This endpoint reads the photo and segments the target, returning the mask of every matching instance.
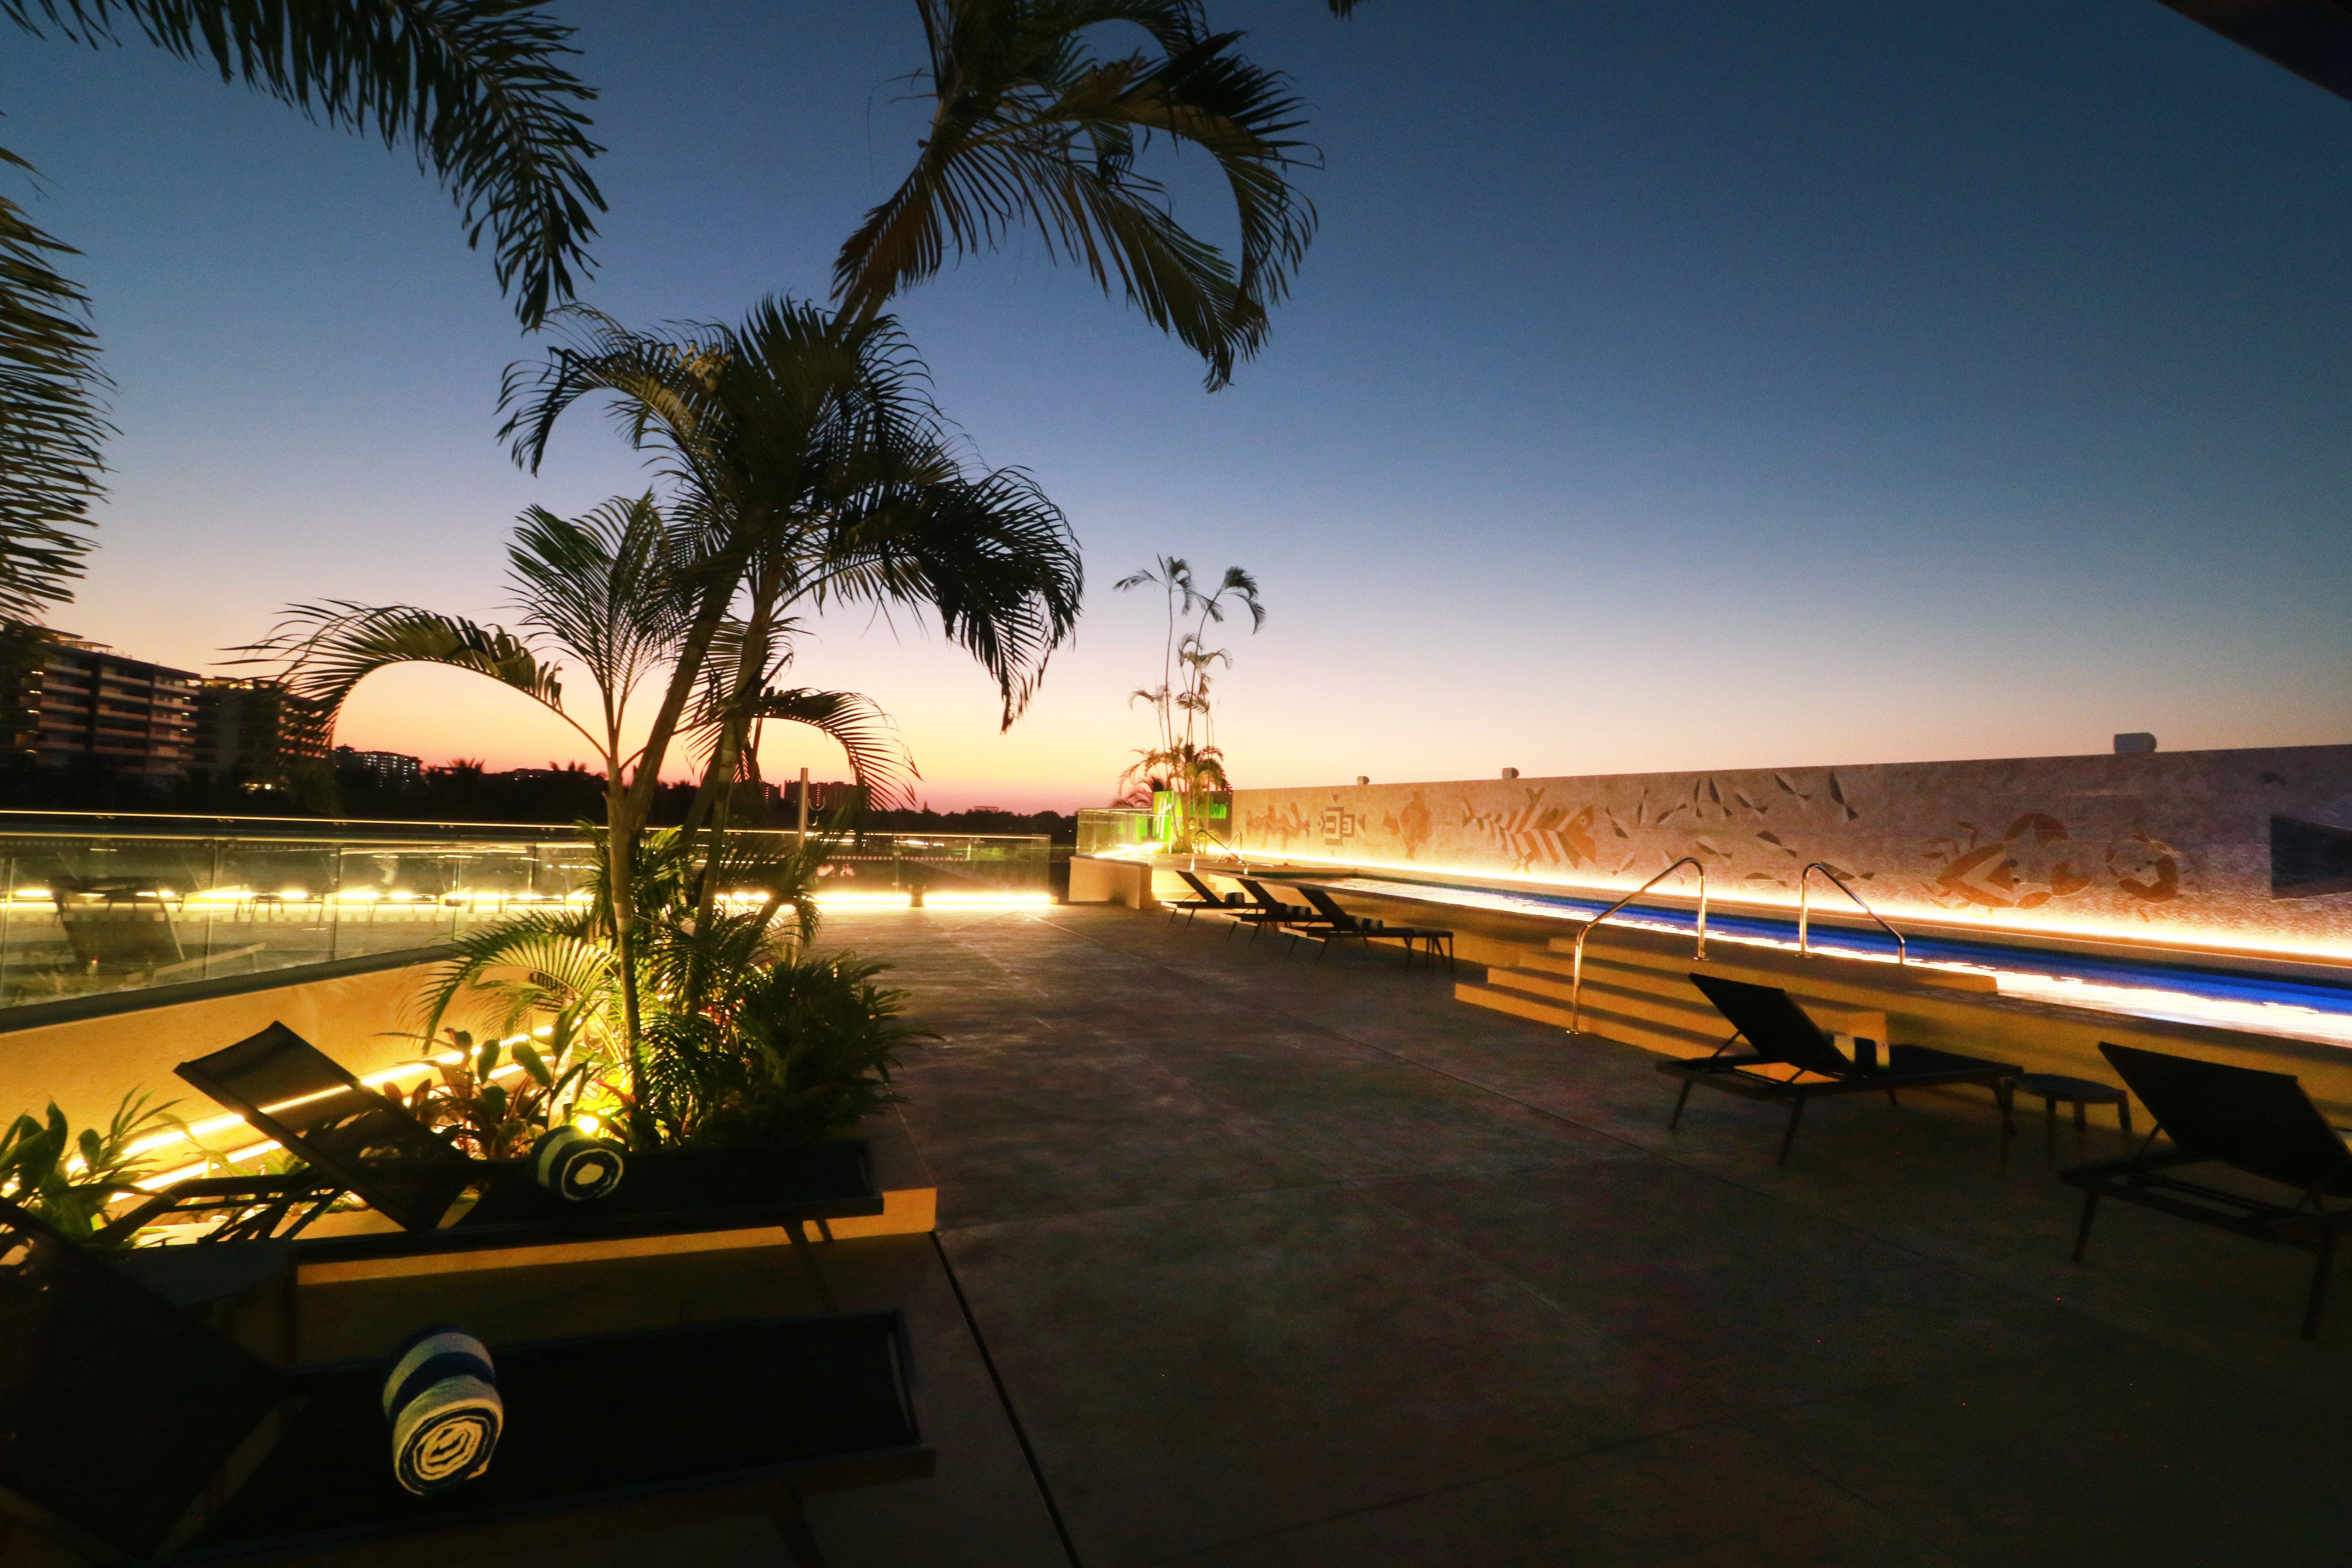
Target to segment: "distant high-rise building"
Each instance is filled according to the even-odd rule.
[[[160,781],[185,776],[194,762],[197,674],[123,657],[100,644],[37,628],[12,628],[0,668],[5,668],[5,698],[0,700],[0,721],[8,753],[56,768],[92,761],[131,775]]]
[[[853,782],[838,781],[812,781],[808,786],[811,816],[814,820],[842,807],[862,812],[867,803],[866,786]],[[786,782],[776,788],[774,799],[777,806],[787,813],[797,813],[801,784],[797,780]]]
[[[269,679],[207,679],[197,691],[194,736],[195,767],[216,773],[242,775],[249,784],[283,785],[302,765],[324,763],[330,752],[331,719],[324,710]]]
[[[332,757],[336,771],[359,773],[375,784],[403,788],[421,782],[423,771],[422,760],[413,755],[385,752],[358,751],[347,745],[333,748]]]

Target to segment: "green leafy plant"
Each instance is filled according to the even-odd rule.
[[[138,1144],[160,1131],[187,1131],[185,1123],[170,1112],[177,1100],[152,1106],[148,1093],[127,1092],[106,1127],[72,1131],[65,1113],[52,1101],[44,1119],[21,1114],[0,1136],[0,1195],[35,1213],[65,1235],[87,1240],[101,1226],[106,1208],[116,1199],[138,1191],[138,1184],[156,1172],[156,1161],[135,1151]]]
[[[520,1040],[509,1047],[495,1039],[477,1045],[468,1031],[450,1029],[444,1036],[462,1058],[458,1062],[436,1064],[436,1076],[422,1079],[404,1096],[389,1089],[386,1096],[405,1106],[412,1114],[478,1159],[496,1160],[516,1158],[551,1127],[571,1119],[593,1064],[583,1058],[556,1066],[531,1043]],[[502,1055],[522,1069],[519,1080],[499,1081]],[[561,1064],[565,1054],[559,1049],[556,1061]]]
[[[656,1026],[650,1040],[652,1113],[672,1142],[702,1144],[761,1143],[817,1140],[839,1131],[901,1097],[891,1079],[904,1049],[933,1036],[903,1021],[905,993],[874,984],[887,965],[845,953],[828,958],[806,957],[776,963],[743,975],[706,1012],[673,1015]]]

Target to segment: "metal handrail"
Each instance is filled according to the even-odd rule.
[[[1815,862],[1805,866],[1800,879],[1799,946],[1801,956],[1809,953],[1810,876],[1818,869],[1851,899],[1867,915],[1896,941],[1897,946],[1897,963],[1900,967],[1906,962],[1907,949],[1904,937],[1895,927],[1868,905],[1835,868],[1825,862]]]
[[[1694,962],[1705,960],[1706,917],[1706,871],[1705,865],[1694,857],[1684,857],[1664,869],[1640,887],[1617,900],[1587,923],[1577,936],[1572,950],[1570,1033],[1580,1032],[1580,1010],[1581,959],[1585,942],[1594,929],[1611,916],[1685,865],[1692,867],[1698,874],[1697,943]]]

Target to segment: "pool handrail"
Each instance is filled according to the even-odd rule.
[[[1706,867],[1695,857],[1685,856],[1668,866],[1638,888],[1622,897],[1587,922],[1575,938],[1572,952],[1570,1033],[1580,1032],[1580,997],[1582,952],[1586,940],[1601,922],[1682,867],[1688,866],[1696,870],[1699,880],[1696,931],[1697,942],[1694,963],[1706,960]]]
[[[1843,875],[1829,863],[1817,861],[1807,865],[1800,876],[1800,910],[1798,926],[1798,944],[1801,956],[1809,955],[1810,878],[1816,869],[1821,872],[1853,900],[1858,907],[1894,939],[1897,945],[1897,964],[1902,967],[1906,963],[1907,946],[1900,931],[1871,907],[1850,885]]]

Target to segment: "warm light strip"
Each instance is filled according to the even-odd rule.
[[[1911,967],[1991,975],[2001,994],[2077,1008],[2221,1027],[2352,1047],[2352,1014],[2330,1013],[2295,1004],[2209,997],[2152,986],[2130,986],[2109,982],[2029,973],[1959,960],[1914,958]],[[1580,922],[1574,913],[1534,908],[1507,893],[1420,886],[1412,889],[1423,901]],[[1709,932],[1709,942],[1768,948],[1794,953],[1799,950],[1794,940],[1717,930]],[[1609,924],[1689,938],[1688,929],[1628,910],[1611,917]],[[1812,951],[1851,960],[1894,965],[1895,955],[1837,945],[1834,933],[1814,941]],[[1377,896],[1396,896],[1385,890],[1408,885],[1367,879],[1348,879],[1368,884],[1356,889]]]
[[[216,1133],[247,1125],[243,1116],[231,1112],[141,1140],[125,1152],[133,1157],[182,1142],[195,1144]],[[410,1060],[359,1078],[363,1088],[375,1089],[403,1077],[462,1061],[465,1054],[452,1050]],[[149,1192],[203,1173],[209,1163],[201,1162],[153,1176],[137,1184]],[[228,1163],[240,1163],[279,1146],[275,1141],[266,1141],[225,1156]],[[262,1107],[265,1111],[273,1113],[313,1101],[336,1092],[329,1089]],[[504,1039],[497,1043],[508,1048],[552,1033],[550,1026]],[[493,1079],[523,1069],[520,1063],[510,1062],[492,1072]]]
[[[2352,963],[2352,950],[2258,942],[2203,929],[2168,932],[2165,941],[2154,941],[2147,929],[2086,922],[2021,925],[1956,919],[1954,911],[1891,901],[1874,905],[1886,917],[1942,928],[1932,934],[1958,936],[1977,932],[2023,939],[2050,938],[2100,941],[2145,949],[2160,945],[2177,951],[2211,950],[2215,954],[2284,958],[2341,964]],[[1253,858],[1265,866],[1294,863],[1397,872],[1406,877],[1438,875],[1484,882],[1507,882],[1559,895],[1608,900],[1634,889],[1639,884],[1585,884],[1493,871],[1459,869],[1423,863],[1405,864],[1286,852],[1241,857],[1244,870]],[[1754,910],[1794,916],[1801,906],[1794,898],[1759,897],[1744,889],[1735,897],[1709,900],[1732,915]],[[1695,899],[1686,884],[1655,890],[1663,898]],[[1848,912],[1815,906],[1825,922],[1848,919]],[[1200,868],[1223,875],[1213,862]]]

